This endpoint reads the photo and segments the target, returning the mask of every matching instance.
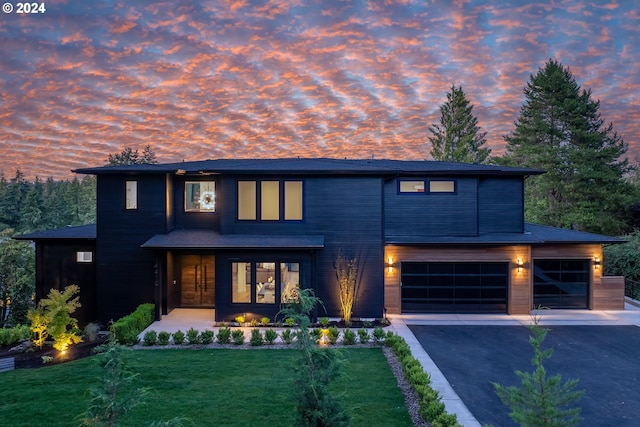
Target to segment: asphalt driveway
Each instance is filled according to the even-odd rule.
[[[632,326],[546,326],[550,329],[542,348],[553,347],[553,355],[544,364],[548,375],[562,374],[562,379],[579,378],[578,388],[585,390],[585,394],[578,404],[582,409],[583,426],[640,426],[640,327]],[[492,424],[499,427],[516,425],[508,415],[509,410],[496,395],[492,383],[520,386],[520,380],[514,370],[532,372],[531,359],[534,353],[528,341],[529,329],[523,326],[476,326],[408,325],[411,331],[445,376],[458,395],[481,424]]]

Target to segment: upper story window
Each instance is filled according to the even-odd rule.
[[[185,184],[185,212],[215,212],[216,207],[215,182],[211,181],[187,181]]]
[[[127,210],[133,210],[137,209],[137,181],[126,181],[126,187],[125,206]]]
[[[399,183],[399,193],[424,193],[425,189],[425,184],[424,180],[400,180]]]
[[[455,181],[451,180],[429,180],[429,193],[455,193],[456,190],[455,185]]]
[[[265,180],[263,181],[238,181],[238,220],[284,221],[303,220],[303,185],[302,181],[285,181]]]

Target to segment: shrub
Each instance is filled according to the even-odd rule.
[[[180,330],[178,330],[172,334],[174,344],[179,345],[183,344],[185,339],[185,333]]]
[[[186,332],[187,343],[190,345],[200,344],[201,342],[199,331],[192,327]]]
[[[250,345],[253,346],[260,346],[264,343],[263,337],[259,329],[255,328],[251,331],[250,341]]]
[[[153,323],[155,306],[154,304],[141,304],[134,312],[117,320],[116,322],[112,323],[109,329],[115,340],[117,342],[124,345],[135,345],[138,341],[138,335],[146,328]]]
[[[374,342],[379,344],[380,343],[384,342],[385,336],[385,332],[383,328],[381,327],[375,327],[373,331],[373,336]]]
[[[213,341],[214,336],[214,332],[211,330],[206,330],[201,333],[200,337],[201,343],[207,345],[207,344],[211,344]]]
[[[234,329],[236,330],[233,330],[231,335],[233,344],[236,345],[241,345],[245,342],[245,338],[243,330],[238,329]]]
[[[171,335],[170,333],[165,331],[162,331],[158,333],[158,344],[163,346],[168,345]]]
[[[231,329],[228,327],[223,327],[225,328],[220,328],[216,336],[217,342],[220,344],[229,344],[231,340]]]
[[[319,320],[320,325],[324,328],[328,328],[327,327],[329,323],[329,318],[327,317],[321,317]]]
[[[55,289],[51,289],[47,298],[42,299],[36,308],[29,311],[27,316],[32,323],[31,331],[34,335],[34,344],[41,348],[47,336],[49,336],[54,340],[53,347],[59,351],[63,351],[67,349],[69,345],[82,341],[78,327],[77,319],[70,316],[80,305],[78,293],[80,289],[75,285],[71,285],[64,288],[62,292]]]
[[[267,329],[264,334],[265,340],[269,345],[272,345],[275,341],[277,339],[278,335],[276,331],[272,329]]]
[[[157,338],[157,332],[152,330],[145,332],[143,339],[143,344],[146,346],[152,346],[156,344]]]
[[[328,328],[328,335],[329,343],[333,345],[337,343],[340,333],[339,329],[337,327],[333,326]]]
[[[314,342],[318,343],[322,337],[322,330],[318,328],[313,328],[310,332],[310,334]]]
[[[269,324],[270,320],[268,317],[262,317],[260,320],[261,325],[263,326],[267,326]]]
[[[356,335],[352,330],[348,328],[344,330],[343,335],[343,344],[346,345],[354,345],[356,342]]]
[[[360,343],[364,344],[368,343],[371,337],[370,336],[367,329],[363,328],[362,328],[357,331],[357,332],[360,342]]]
[[[285,319],[285,324],[290,327],[293,327],[295,324],[295,319],[291,317],[289,317]]]
[[[282,340],[285,344],[289,345],[293,342],[294,336],[294,335],[293,331],[289,329],[286,329],[282,332],[281,336]]]
[[[249,326],[254,328],[258,326],[258,320],[254,319],[251,319],[250,323],[249,321]]]
[[[18,325],[12,328],[0,328],[0,346],[8,346],[21,341],[28,339],[30,336],[30,327],[27,325]]]
[[[83,330],[82,335],[83,339],[87,341],[93,341],[97,340],[99,335],[100,329],[101,329],[99,324],[97,323],[92,322],[87,324]]]

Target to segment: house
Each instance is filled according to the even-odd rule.
[[[155,303],[157,319],[178,307],[214,308],[216,321],[230,321],[242,313],[249,318],[276,317],[281,305],[298,287],[314,289],[325,305],[328,317],[341,317],[335,266],[340,256],[356,260],[360,286],[353,317],[378,318],[391,313],[464,312],[528,313],[534,307],[595,309],[623,309],[623,278],[602,277],[602,245],[622,242],[618,238],[524,223],[524,180],[543,171],[513,167],[420,161],[279,158],[275,159],[227,159],[174,163],[82,168],[73,172],[97,175],[97,224],[29,234],[17,237],[36,241],[37,295],[39,299],[51,289],[74,283],[80,286],[84,320],[107,322],[132,312],[140,303]]]

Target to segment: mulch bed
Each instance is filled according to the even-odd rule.
[[[106,342],[106,338],[103,337],[96,340],[87,342],[83,342],[70,346],[68,350],[63,354],[53,348],[49,345],[39,349],[32,347],[25,351],[15,350],[10,350],[20,345],[16,344],[6,347],[0,347],[0,359],[10,357],[14,358],[16,369],[29,368],[36,368],[63,363],[92,355],[95,347]],[[43,358],[51,357],[51,359],[45,363]]]

